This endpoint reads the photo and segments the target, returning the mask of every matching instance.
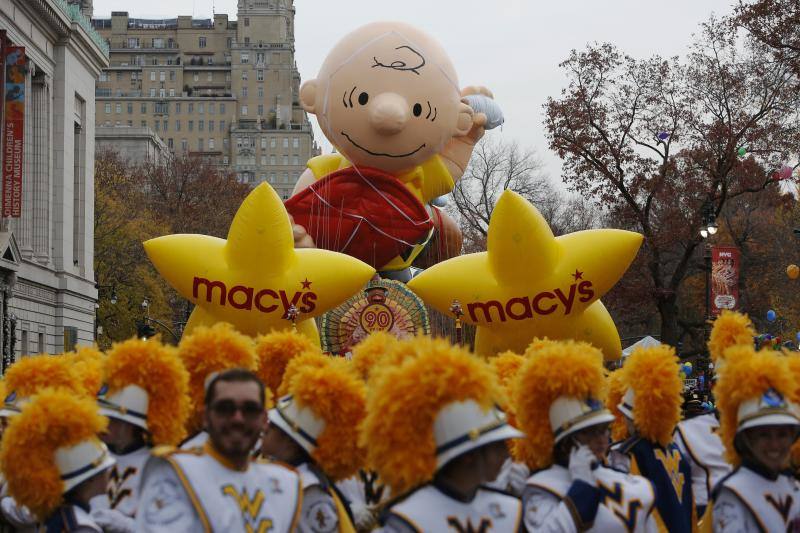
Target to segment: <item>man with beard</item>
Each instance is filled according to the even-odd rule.
[[[156,450],[144,468],[136,531],[148,532],[221,531],[229,532],[250,531],[265,531],[280,532],[293,530],[301,504],[300,478],[295,471],[275,463],[255,463],[250,461],[251,453],[266,423],[264,386],[252,372],[233,368],[211,378],[205,397],[204,421],[209,438],[204,447],[191,450]]]

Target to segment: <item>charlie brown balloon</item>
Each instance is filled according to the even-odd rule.
[[[491,99],[491,91],[482,87],[459,88],[456,70],[442,46],[429,35],[410,25],[396,22],[378,22],[361,27],[347,35],[334,46],[323,63],[316,79],[305,81],[300,90],[300,101],[306,111],[315,115],[323,132],[336,149],[335,153],[312,158],[285,207],[293,217],[296,246],[312,245],[349,254],[381,270],[401,270],[409,266],[431,237],[435,221],[446,215],[429,204],[436,198],[452,191],[455,183],[462,175],[476,143],[484,133],[486,115],[474,112],[465,99],[469,94]]]

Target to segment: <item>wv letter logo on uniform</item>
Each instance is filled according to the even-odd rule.
[[[680,453],[677,449],[673,448],[665,451],[661,449],[654,450],[655,456],[662,464],[670,479],[677,496],[679,502],[682,502],[683,491],[685,479],[684,474],[680,472],[680,467],[681,457]]]
[[[240,494],[234,486],[229,484],[222,488],[223,495],[231,496],[236,502],[242,514],[244,524],[246,533],[265,533],[273,528],[273,521],[267,518],[262,519],[255,524],[256,519],[259,515],[264,502],[264,496],[260,489],[256,491],[252,499],[248,497],[246,487]]]
[[[473,527],[471,520],[468,518],[464,526],[457,517],[452,517],[452,516],[447,519],[448,524],[452,530],[458,533],[488,533],[492,525],[492,521],[486,518],[482,518],[477,528]]]

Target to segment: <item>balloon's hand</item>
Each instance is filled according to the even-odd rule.
[[[313,238],[308,234],[305,228],[301,225],[294,223],[293,217],[289,214],[290,221],[292,228],[295,248],[316,248]]]
[[[488,118],[482,113],[472,113],[472,126],[466,135],[459,136],[451,138],[439,154],[448,168],[454,181],[456,181],[461,178],[471,157],[475,144],[481,139],[485,132],[484,127]],[[494,97],[490,91],[484,87],[469,86],[461,91],[462,98],[472,94],[481,94],[490,98]],[[462,105],[467,106],[466,101],[462,100]]]

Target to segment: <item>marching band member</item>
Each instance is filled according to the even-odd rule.
[[[800,526],[800,484],[786,471],[792,445],[797,439],[800,428],[796,405],[789,401],[797,385],[784,357],[778,352],[767,350],[756,353],[752,346],[734,346],[726,351],[726,362],[720,370],[715,392],[720,413],[720,434],[725,447],[727,458],[736,468],[714,488],[711,514],[704,521],[704,529],[711,525],[714,532],[796,531]]]
[[[396,495],[411,490],[388,504],[382,520],[384,532],[460,531],[507,532],[523,530],[521,501],[507,494],[482,485],[494,479],[508,454],[504,440],[523,436],[520,432],[507,424],[505,414],[495,406],[501,394],[492,370],[486,364],[459,347],[452,346],[444,340],[420,337],[410,341],[417,354],[396,366],[383,368],[371,383],[367,401],[367,417],[362,425],[362,439],[368,450],[368,462],[390,486]]]
[[[208,439],[203,447],[186,450],[163,448],[154,450],[142,474],[140,503],[137,513],[136,530],[142,532],[225,532],[258,531],[285,532],[294,531],[302,501],[300,478],[294,470],[278,464],[251,461],[251,453],[266,423],[266,392],[263,384],[252,372],[242,369],[230,369],[215,375],[209,383],[204,402],[204,416]]]
[[[366,388],[354,373],[346,360],[310,352],[290,361],[285,375],[289,382],[284,384],[287,392],[268,413],[269,425],[263,439],[263,452],[267,456],[292,465],[300,473],[303,489],[303,502],[298,528],[299,532],[322,533],[354,531],[353,519],[347,503],[338,491],[333,482],[348,478],[356,473],[364,460],[364,451],[358,444],[358,427],[365,414]]]
[[[609,426],[615,417],[604,407],[605,387],[601,352],[587,343],[558,342],[543,348],[525,361],[513,385],[512,399],[519,426],[528,436],[518,441],[514,451],[533,469],[538,469],[528,480],[523,496],[526,528],[531,531],[566,532],[588,531],[608,532],[657,531],[651,512],[655,501],[654,487],[643,477],[620,472],[603,465],[609,446]]]
[[[724,459],[724,447],[719,435],[719,421],[715,411],[694,416],[687,416],[677,425],[674,436],[675,443],[690,465],[692,477],[692,487],[698,517],[703,517],[714,486],[731,471],[731,465]],[[725,350],[731,346],[739,344],[752,345],[755,331],[746,315],[724,310],[715,321],[711,331],[708,345],[711,358],[718,368],[723,365]]]
[[[67,389],[42,389],[21,407],[21,413],[14,417],[5,433],[0,451],[0,466],[7,480],[9,493],[22,505],[26,506],[40,521],[47,531],[70,532],[103,532],[91,515],[90,500],[105,493],[108,477],[108,471],[114,462],[103,443],[97,438],[97,434],[105,429],[105,420],[99,413],[93,400],[87,396],[77,396]]]
[[[697,522],[691,487],[691,473],[689,465],[671,438],[674,430],[680,418],[683,386],[679,373],[678,360],[672,347],[664,345],[636,349],[629,357],[622,369],[626,391],[617,409],[625,416],[629,437],[614,448],[629,461],[629,472],[646,477],[656,488],[656,506],[653,514],[660,530],[681,533],[696,530]]]
[[[157,339],[143,340],[133,338],[112,346],[105,362],[105,384],[98,395],[99,411],[109,419],[108,430],[101,435],[116,462],[110,472],[110,481],[104,503],[106,507],[117,510],[130,517],[135,517],[139,499],[140,474],[153,446],[177,445],[185,434],[185,424],[190,408],[188,393],[188,374],[174,349],[164,345]]]
[[[295,331],[289,330],[277,330],[255,338],[255,352],[257,360],[257,368],[255,372],[267,388],[276,399],[279,395],[279,388],[282,382],[288,364],[296,357],[305,353],[321,354],[320,349],[307,337]]]
[[[253,342],[250,338],[237,332],[229,323],[218,323],[210,327],[197,327],[182,338],[178,348],[178,354],[189,374],[189,394],[192,405],[192,410],[187,423],[187,433],[189,438],[181,444],[181,448],[188,449],[202,447],[207,440],[209,434],[203,429],[204,398],[206,394],[206,386],[213,374],[232,368],[240,368],[254,371],[257,366]]]

